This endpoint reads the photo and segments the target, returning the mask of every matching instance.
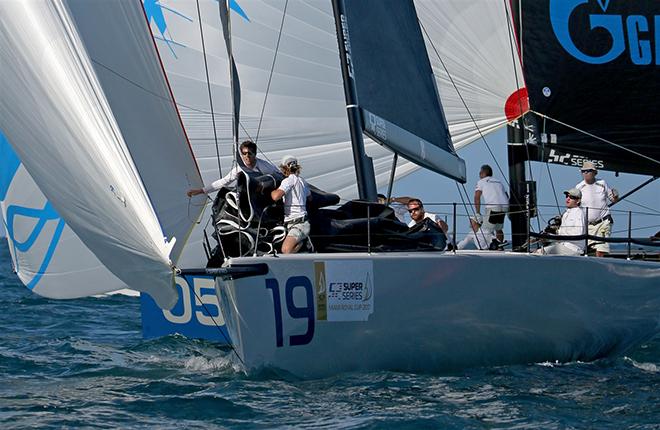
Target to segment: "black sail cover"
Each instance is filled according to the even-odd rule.
[[[578,166],[588,159],[600,169],[660,176],[660,0],[512,0],[514,22],[522,57],[524,75],[529,95],[532,113],[527,119],[537,130],[538,160]]]
[[[465,163],[455,153],[439,98],[431,66],[412,0],[339,0],[343,6],[342,27],[349,58],[349,73],[352,77],[355,85],[365,133],[376,141],[413,162],[443,175],[465,182]]]

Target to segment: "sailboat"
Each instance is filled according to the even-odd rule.
[[[283,153],[296,152],[306,164],[306,178],[319,187],[348,199],[357,196],[350,145],[341,91],[341,77],[330,2],[309,3],[293,1],[263,4],[230,2],[229,7],[236,16],[232,26],[234,57],[241,72],[247,70],[242,79],[242,128],[253,138],[257,138],[264,157],[277,161]],[[199,10],[193,2],[143,1],[144,15],[151,29],[138,21],[117,20],[111,26],[126,29],[122,39],[105,28],[111,13],[104,4],[89,5],[84,2],[60,2],[61,13],[68,15],[85,47],[80,54],[89,56],[95,73],[112,75],[125,84],[121,93],[131,95],[136,104],[153,97],[169,98],[167,93],[147,93],[137,71],[129,78],[122,70],[124,59],[138,51],[129,35],[146,33],[153,39],[184,127],[205,184],[215,179],[232,165],[230,82],[227,75],[228,55],[223,45],[212,42],[223,38],[217,1],[199,2]],[[64,299],[105,293],[125,288],[126,283],[110,272],[71,229],[36,184],[7,139],[2,134],[0,169],[0,204],[10,233],[7,237],[18,277],[35,293],[49,298]],[[457,3],[450,14],[439,14],[437,6],[421,2],[428,15],[424,20],[427,32],[450,65],[485,70],[457,83],[468,100],[481,100],[473,112],[483,133],[507,122],[499,107],[516,84],[499,76],[511,63],[501,60],[504,43],[487,21],[480,27],[484,33],[473,33],[463,44],[487,43],[490,49],[481,59],[462,59],[443,47],[443,41],[456,40],[461,31],[456,22],[472,20],[473,13]],[[226,337],[215,328],[224,322],[207,275],[176,276],[177,302],[171,311],[159,309],[148,294],[142,294],[143,328],[146,337],[176,332],[226,342]],[[444,102],[455,148],[460,148],[475,139],[476,132],[459,99]],[[205,221],[195,225],[177,263],[180,268],[198,267],[207,261],[203,251]],[[374,161],[377,185],[382,186],[388,182],[392,154],[367,138],[366,149]],[[442,64],[435,57],[432,63],[440,89],[450,86]],[[35,123],[30,114],[19,122],[5,121],[3,130],[28,129]],[[400,178],[419,168],[415,164],[399,158],[394,179]],[[113,41],[112,51],[117,53],[115,64],[102,59],[106,45],[94,41]],[[198,201],[186,205],[184,216],[194,218],[188,207],[197,210],[204,202]],[[272,34],[286,17],[283,29],[281,46]],[[139,122],[135,116],[119,115],[116,122]],[[16,13],[8,4],[2,15],[11,20]],[[207,57],[210,82],[203,76]],[[480,90],[488,83],[499,82],[485,92]],[[268,92],[269,75],[273,70],[272,90]],[[138,2],[130,4],[139,18]],[[142,121],[142,125],[169,120]],[[214,142],[215,127],[220,143]],[[450,100],[455,91],[447,89]],[[149,131],[161,128],[151,125]],[[216,147],[220,156],[216,161]]]
[[[658,332],[658,266],[641,262],[514,254],[415,252],[364,252],[230,258],[217,272],[217,290],[237,357],[249,369],[269,364],[305,376],[360,369],[445,370],[470,366],[554,360],[588,360],[624,351]],[[353,116],[352,143],[362,138],[362,127],[374,141],[419,164],[462,181],[465,170],[455,151],[462,129],[451,122],[450,92],[434,79],[428,53],[441,45],[426,46],[419,24],[428,16],[418,15],[425,2],[334,2],[345,85],[353,81],[353,104],[348,100]],[[4,103],[0,125],[47,197],[100,260],[122,280],[152,294],[164,308],[172,305],[170,278],[177,260],[173,249],[197,218],[185,210],[186,220],[176,233],[164,228],[147,181],[137,180],[108,191],[121,178],[90,182],[97,197],[111,195],[114,205],[101,221],[75,214],[82,207],[99,207],[91,196],[80,204],[63,184],[66,173],[73,174],[64,154],[90,154],[88,139],[97,143],[100,134],[87,129],[63,134],[79,146],[67,152],[34,145],[26,128],[19,127],[32,105],[17,96],[32,90],[2,86],[3,99],[26,109],[18,115]],[[84,97],[84,118],[94,118],[107,131],[100,135],[119,149],[113,154],[103,154],[108,165],[121,164],[130,180],[145,176],[125,145],[136,140],[125,138],[121,119],[136,124],[108,100],[101,74],[89,64],[91,45],[77,40],[86,28],[93,35],[103,34],[120,47],[135,45],[129,33],[91,26],[101,6],[90,7],[83,15],[84,1],[35,5],[2,4],[9,19],[0,45],[14,47],[19,29],[34,24],[60,36],[50,41],[35,38],[37,47],[20,51],[40,60],[38,48],[59,42],[63,60],[73,60],[66,70],[76,78],[80,94],[93,97]],[[77,115],[65,117],[58,102],[70,101],[56,89],[70,79],[53,82],[53,77],[19,57],[10,70],[19,83],[20,66],[33,74],[25,82],[51,83],[40,95],[50,102],[38,112],[77,125]],[[140,40],[145,27],[133,5],[126,3],[121,11],[102,10],[103,21],[123,29],[128,21]],[[139,237],[141,241],[129,241],[131,247],[121,246],[108,229],[89,228],[116,216],[132,228],[125,238]],[[178,197],[187,186],[201,183],[197,172],[176,167],[166,175],[182,179],[170,192]],[[420,84],[406,120],[400,119],[395,105],[412,95],[402,81]],[[157,116],[176,124],[171,94],[161,85],[161,100],[168,101]],[[371,199],[374,189],[367,162],[360,185],[361,198]],[[148,268],[158,282],[147,289],[129,268]],[[495,278],[509,278],[514,270],[521,275],[508,285],[486,285],[479,273],[489,273]],[[195,160],[178,130],[178,145],[173,144],[176,160]],[[509,120],[524,112],[522,94],[515,85]],[[155,84],[163,81],[153,54],[146,65]],[[409,38],[395,55],[386,56],[401,40],[392,30],[401,28]],[[58,129],[37,135],[44,142],[64,142],[67,138],[56,138]],[[384,81],[378,72],[403,64],[410,65]],[[575,277],[558,283],[555,270],[558,264]],[[59,163],[56,173],[46,168],[40,150]],[[122,215],[135,199],[140,202],[140,215]],[[506,117],[496,120],[483,119],[482,127],[505,124]],[[369,66],[373,51],[380,54],[381,67]],[[373,73],[367,81],[381,84],[370,86],[363,83],[365,70]],[[422,105],[427,117],[423,120],[413,113]],[[499,4],[494,17],[512,11]],[[482,119],[464,117],[464,126]],[[9,48],[3,58],[13,58],[15,51]],[[415,70],[419,79],[404,81]],[[242,52],[234,39],[235,56]],[[150,228],[147,237],[136,233]],[[85,18],[71,25],[74,16]],[[383,41],[397,42],[381,47]],[[136,189],[130,195],[123,188]]]
[[[449,371],[466,367],[523,363],[585,361],[621,354],[657,334],[660,327],[660,266],[651,262],[563,256],[544,256],[510,252],[374,252],[367,248],[366,252],[323,253],[229,258],[219,270],[216,285],[237,358],[248,370],[270,365],[302,376],[319,376],[355,370]],[[514,51],[522,61],[528,86],[513,103],[514,116],[529,112],[519,130],[533,131],[527,140],[513,140],[512,148],[533,142],[549,156],[570,150],[557,160],[588,159],[597,150],[601,168],[655,174],[659,172],[657,145],[648,142],[657,138],[656,115],[636,115],[619,108],[611,115],[631,121],[620,128],[600,111],[608,104],[591,102],[586,95],[570,100],[572,88],[561,88],[566,76],[584,75],[583,90],[591,94],[590,82],[601,90],[613,70],[624,70],[623,75],[636,73],[629,68],[653,63],[649,40],[639,38],[657,12],[657,5],[577,1],[573,2],[514,2],[505,5],[508,17],[517,17],[510,28],[520,30]],[[347,109],[356,151],[362,198],[370,201],[369,166],[359,148],[362,132],[410,160],[459,181],[464,173],[441,121],[442,112],[424,120],[424,115],[440,106],[429,86],[431,71],[414,2],[398,2],[336,0],[333,4],[343,67]],[[657,103],[648,97],[648,88],[625,91],[638,103],[650,104],[649,111],[657,112]],[[593,51],[608,48],[608,36],[589,33],[594,26],[609,30],[614,37],[613,53],[598,57]],[[629,58],[623,57],[619,30],[628,21]],[[652,87],[657,84],[657,66],[645,70]],[[591,57],[576,55],[576,45],[591,51]],[[562,90],[569,94],[569,106],[559,103]],[[528,124],[534,117],[543,119],[543,128]],[[529,202],[529,194],[519,193],[514,199]],[[627,155],[629,162],[616,164],[622,153]],[[630,135],[638,125],[644,136]],[[554,81],[554,88],[537,83]],[[546,39],[554,37],[558,41],[550,46]],[[533,64],[536,57],[543,58],[543,64]],[[584,45],[592,37],[598,39],[591,45]],[[525,189],[517,181],[512,187]]]

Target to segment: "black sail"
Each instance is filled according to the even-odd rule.
[[[465,183],[465,165],[463,160],[456,156],[450,137],[446,120],[440,102],[431,66],[413,2],[409,0],[341,0],[343,4],[342,24],[350,58],[349,71],[354,81],[365,133],[378,142],[417,164]]]
[[[563,1],[541,0],[512,0],[514,21],[532,113],[527,117],[536,129],[538,160],[578,166],[587,160],[593,161],[599,169],[654,175],[660,175],[660,1],[622,0],[567,0]]]

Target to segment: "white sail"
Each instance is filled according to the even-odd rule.
[[[172,306],[176,300],[170,256],[175,237],[166,237],[142,180],[155,172],[162,177],[182,177],[193,185],[200,181],[187,171],[168,171],[158,162],[162,157],[155,142],[150,141],[154,167],[148,171],[138,168],[131,155],[143,143],[125,141],[126,128],[118,124],[106,95],[68,8],[63,2],[10,2],[0,4],[0,45],[3,75],[0,91],[0,126],[44,194],[82,240],[109,269],[132,287],[150,293],[162,307]],[[143,11],[127,2],[108,6],[101,20],[109,23],[124,22],[142,30],[134,33],[124,32],[128,42],[139,43],[145,27]],[[155,52],[141,56],[142,65],[151,65],[149,70],[140,69],[149,85],[150,97],[165,97],[153,119],[168,117],[161,111],[173,110]],[[131,86],[132,94],[124,93],[125,98],[133,96],[137,104],[144,95]],[[121,51],[123,40],[106,41],[107,47]],[[191,155],[182,150],[177,155],[184,161]]]
[[[240,2],[243,15],[232,13],[231,29],[233,52],[240,78],[241,90],[241,116],[240,139],[256,139],[262,156],[277,164],[286,153],[294,153],[300,158],[306,180],[322,189],[339,194],[346,200],[356,196],[355,178],[331,3],[324,1],[256,1]],[[196,2],[160,1],[158,7],[146,8],[154,35],[205,182],[217,179],[219,175],[207,86],[197,7]],[[233,163],[229,66],[216,0],[199,1],[214,109],[222,170],[225,174]],[[392,153],[371,142],[366,150],[373,156],[379,185],[387,184],[392,161]],[[417,168],[409,162],[401,162],[397,173],[400,178]],[[277,43],[285,5],[287,4],[279,47]]]
[[[423,30],[426,34],[427,51],[431,62],[455,149],[459,149],[487,134],[502,127],[515,118],[506,118],[507,100],[513,111],[519,110],[518,98],[511,96],[525,87],[519,58],[517,54],[513,31],[509,25],[510,14],[507,1],[487,0],[475,1],[453,0],[415,0],[416,9]]]
[[[62,219],[37,186],[14,152],[5,138],[0,133],[0,206],[3,223],[2,229],[7,228],[7,238],[14,268],[19,278],[30,290],[44,297],[63,299],[99,294],[124,288],[125,284],[112,274],[81,241]]]

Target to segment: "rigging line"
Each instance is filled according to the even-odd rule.
[[[511,189],[511,187],[502,169],[483,134],[466,102],[458,88],[453,78],[441,57],[439,53],[422,22],[418,20],[420,27],[426,36],[426,38],[433,49],[437,57],[440,62],[457,94],[465,108],[479,135],[481,140],[483,141],[504,180]],[[517,204],[521,204],[518,201]]]
[[[208,316],[210,317],[213,323],[229,346],[232,351],[236,356],[243,366],[245,366],[245,363],[240,356],[233,345],[231,341],[224,332],[218,324],[212,314],[209,310],[204,302],[201,298],[197,293],[194,288],[191,288],[195,296],[199,303],[201,303]]]
[[[273,74],[276,61],[279,50],[283,27],[285,20],[287,7],[288,5],[288,0],[286,0],[283,10],[282,17],[276,45],[272,63],[265,94],[261,112],[257,131],[255,139],[255,144],[258,141],[261,127],[262,125],[263,117],[268,96]]]
[[[547,159],[545,163],[547,170],[548,174],[551,184],[558,214],[559,215],[561,216],[561,210],[557,196],[557,192],[554,183],[551,172],[549,166],[549,162],[548,164]],[[546,120],[544,117],[543,122],[543,131],[545,134],[546,128]],[[540,225],[539,227],[539,232],[540,230]]]
[[[546,115],[533,110],[529,110],[532,112],[544,118],[546,118],[559,124],[598,140],[611,145],[620,149],[626,151],[660,165],[660,161],[618,144],[593,134],[587,131],[578,128]]]
[[[660,214],[660,211],[656,209],[646,206],[642,204],[637,203],[629,199],[626,199],[626,202],[637,206],[648,210],[653,212],[657,214]]]
[[[217,134],[217,130],[215,120],[212,96],[210,82],[208,67],[207,56],[205,48],[205,39],[204,41],[202,22],[200,9],[199,4],[199,0],[196,0],[197,13],[198,17],[201,42],[204,62],[206,79],[208,95],[209,99],[209,103],[211,111],[211,116],[213,127],[213,131],[216,150],[216,154],[219,174],[222,178],[222,172],[220,160],[219,146]]]
[[[546,162],[545,164],[547,169],[552,188],[557,210],[559,215],[561,215],[561,211],[559,205],[557,194],[553,179],[550,170],[549,165],[550,164]]]

